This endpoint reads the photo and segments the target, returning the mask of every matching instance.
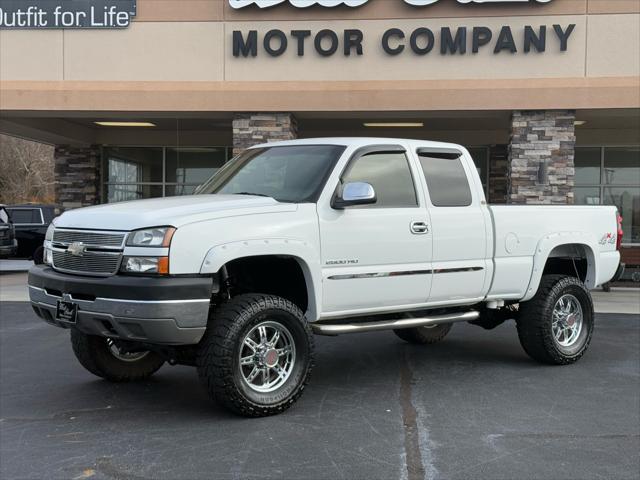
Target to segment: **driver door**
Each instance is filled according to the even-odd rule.
[[[402,146],[382,146],[362,149],[356,152],[349,161],[336,188],[339,193],[342,186],[352,182],[366,182],[373,186],[377,199],[374,204],[335,208],[330,205],[318,205],[321,243],[321,256],[323,276],[323,315],[328,317],[355,314],[363,310],[384,311],[423,305],[428,300],[432,277],[431,268],[432,240],[429,225],[429,218],[422,192],[417,186],[418,174]]]

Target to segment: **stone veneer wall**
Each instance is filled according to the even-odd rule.
[[[233,120],[233,156],[237,155],[247,148],[256,144],[274,141],[289,140],[297,138],[297,123],[295,117],[289,113],[275,113],[243,113],[235,114]]]
[[[503,204],[507,203],[508,185],[508,145],[491,145],[489,155],[489,176],[488,183],[489,187],[488,202],[494,204]]]
[[[508,168],[509,193],[508,197],[509,203],[522,204],[574,204],[574,183],[575,125],[575,110],[559,110],[557,111],[514,111],[512,115]]]
[[[55,188],[56,204],[65,210],[93,205],[100,203],[100,146],[78,147],[73,147],[66,145],[57,145],[54,152],[54,172],[56,181]]]

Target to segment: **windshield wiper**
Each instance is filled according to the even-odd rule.
[[[232,194],[237,195],[250,195],[264,197],[273,198],[269,195],[259,193],[247,192],[237,192]]]

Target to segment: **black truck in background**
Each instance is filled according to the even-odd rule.
[[[47,229],[52,220],[61,212],[54,205],[32,204],[23,204],[21,205],[8,205],[4,207],[8,213],[12,224],[15,230],[15,237],[17,240],[17,250],[14,256],[21,258],[33,259],[36,264],[42,263],[43,245]]]
[[[6,258],[15,255],[17,250],[17,242],[15,238],[15,229],[10,216],[5,206],[0,204],[0,258]]]

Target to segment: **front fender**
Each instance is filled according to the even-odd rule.
[[[525,296],[521,301],[525,301],[529,300],[534,296],[538,289],[546,263],[549,258],[552,251],[556,248],[565,245],[578,245],[583,247],[586,253],[587,267],[587,273],[584,284],[588,289],[592,289],[596,287],[598,279],[598,266],[599,250],[595,235],[581,232],[557,232],[559,233],[550,234],[541,239],[537,245],[533,260],[533,268],[531,278]]]
[[[280,238],[267,238],[265,239],[254,239],[238,241],[217,245],[208,250],[200,269],[200,274],[213,274],[218,272],[222,266],[233,260],[255,256],[263,256],[274,255],[291,257],[297,260],[303,272],[306,284],[308,297],[308,310],[305,315],[310,322],[319,319],[319,307],[321,300],[321,268],[318,254],[308,242],[294,239]]]

